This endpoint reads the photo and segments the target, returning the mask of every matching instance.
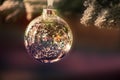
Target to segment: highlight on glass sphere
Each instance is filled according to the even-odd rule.
[[[54,9],[43,9],[43,11],[42,15],[36,18],[32,21],[31,21],[26,30],[24,38],[25,44],[25,46],[27,50],[27,52],[37,60],[43,63],[51,63],[56,62],[60,60],[70,51],[72,44],[73,40],[73,36],[70,28],[68,24],[61,18],[57,16]]]

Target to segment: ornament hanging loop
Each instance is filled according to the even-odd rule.
[[[53,8],[53,6],[54,0],[47,0],[47,8]]]

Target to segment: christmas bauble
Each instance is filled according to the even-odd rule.
[[[73,37],[72,32],[68,24],[61,18],[57,16],[55,12],[57,12],[53,9],[44,9],[42,15],[36,18],[32,21],[30,23],[27,28],[25,32],[25,38],[24,36],[25,46],[26,48],[28,53],[34,58],[39,61],[45,63],[51,63],[56,62],[60,60],[70,51],[72,45],[73,39]]]

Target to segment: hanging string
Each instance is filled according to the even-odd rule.
[[[47,0],[47,6],[49,7],[53,7],[53,4],[54,0]]]

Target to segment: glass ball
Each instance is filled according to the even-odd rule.
[[[27,50],[28,53],[34,58],[39,61],[43,63],[51,63],[56,62],[62,59],[70,50],[72,45],[73,39],[72,31],[71,30],[68,24],[61,18],[57,16],[54,9],[43,9],[43,11],[42,15],[36,18],[32,21],[30,23],[27,28],[25,32],[24,40],[25,42],[25,46]]]

